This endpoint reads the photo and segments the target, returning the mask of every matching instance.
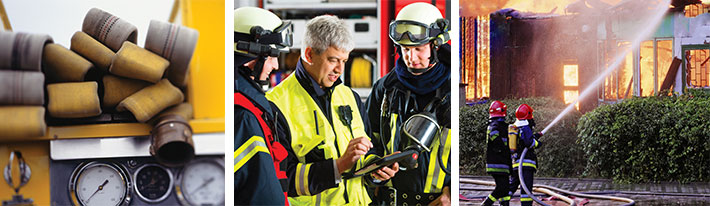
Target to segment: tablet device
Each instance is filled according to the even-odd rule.
[[[343,179],[348,179],[362,176],[378,170],[382,168],[393,164],[409,157],[416,154],[417,152],[413,150],[408,150],[401,153],[391,154],[375,160],[367,164],[360,169],[352,173],[347,173],[343,175]]]

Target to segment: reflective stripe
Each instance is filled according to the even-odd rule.
[[[523,166],[526,167],[531,167],[537,169],[535,164],[531,163],[523,162]],[[513,168],[515,168],[519,167],[519,163],[515,163],[514,165],[513,163]]]
[[[523,202],[529,202],[533,201],[532,198],[521,198],[520,201]]]
[[[486,172],[496,172],[505,173],[509,173],[509,169],[495,168],[486,168]]]
[[[389,151],[394,152],[395,148],[394,150],[395,135],[397,131],[397,128],[396,123],[398,118],[398,114],[396,113],[392,113],[391,115],[390,122],[390,126],[391,130],[390,133],[391,135],[390,140],[387,144],[387,147],[391,148],[389,150]]]
[[[296,175],[297,173],[296,182],[296,191],[298,195],[303,196],[311,196],[310,191],[308,185],[308,181],[309,171],[311,164],[308,164],[298,163],[297,168]]]
[[[263,137],[253,136],[238,148],[234,153],[234,173],[245,164],[252,157],[258,152],[263,152],[269,154],[269,152]]]
[[[534,144],[534,148],[537,148],[538,146],[538,141],[534,139],[533,138]]]
[[[491,141],[495,140],[498,136],[499,135],[499,131],[495,130],[493,131],[489,131],[489,140]]]
[[[432,151],[429,161],[430,165],[428,172],[430,174],[426,176],[428,181],[429,179],[429,183],[425,185],[425,188],[424,193],[438,193],[436,185],[438,181],[440,169],[438,162],[438,158],[437,156],[440,151],[439,150],[440,147],[436,146],[438,147]]]
[[[511,198],[511,196],[505,196],[500,199],[503,201],[509,201]]]
[[[527,163],[536,164],[536,162],[532,160],[528,159],[523,159],[523,163]],[[519,163],[519,159],[517,159],[516,158],[515,163]]]
[[[497,199],[493,196],[491,195],[493,194],[489,194],[488,198],[494,202],[495,202],[499,199]]]
[[[523,166],[530,167],[532,167],[536,169],[536,162],[532,160],[526,159],[524,159],[523,162]],[[513,168],[519,167],[519,159],[514,161],[516,162],[513,164]]]
[[[486,164],[486,167],[489,168],[497,168],[508,169],[511,168],[507,165],[503,164]]]
[[[317,196],[316,194],[316,204],[314,205],[319,206],[320,206],[321,202],[321,194],[320,192]]]
[[[428,172],[425,184],[424,193],[437,193],[441,192],[445,178],[446,174],[439,165],[438,160],[438,155],[442,150],[439,144],[442,141],[438,140],[434,140],[436,141],[433,145],[431,154],[429,159]],[[450,151],[450,137],[451,133],[449,129],[445,129],[446,136],[442,136],[445,144],[443,148],[442,161],[448,162],[449,153],[445,151]]]

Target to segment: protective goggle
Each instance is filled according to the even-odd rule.
[[[260,56],[278,56],[279,53],[288,51],[289,47],[291,47],[293,43],[293,39],[292,35],[293,31],[293,27],[290,21],[284,21],[281,25],[272,31],[270,30],[265,30],[259,26],[255,26],[250,29],[250,34],[239,33],[237,32],[234,33],[235,43],[235,50],[245,51],[250,54]]]
[[[283,23],[272,32],[272,34],[275,34],[280,37],[279,43],[275,43],[278,45],[285,47],[291,47],[293,44],[293,36],[292,38],[293,31],[293,27],[290,21],[284,21]]]
[[[443,19],[442,20],[437,20],[437,22],[430,25],[427,25],[419,22],[407,20],[397,20],[390,23],[389,28],[389,36],[394,42],[399,42],[405,38],[405,35],[413,44],[411,45],[418,45],[423,44],[429,42],[432,38],[436,37],[447,30],[446,21],[447,20]],[[445,27],[443,28],[438,24],[443,20],[442,24]]]

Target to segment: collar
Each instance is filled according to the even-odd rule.
[[[315,80],[306,70],[302,63],[303,59],[299,59],[294,73],[295,73],[297,79],[303,88],[309,93],[314,94],[317,96],[322,96],[326,94],[326,91],[330,91],[336,86],[342,83],[340,77],[331,87],[327,88],[321,88],[319,84]]]
[[[241,93],[253,102],[261,109],[267,113],[271,113],[271,108],[266,98],[264,93],[258,86],[249,76],[244,74],[240,71],[236,72],[235,87],[235,92]]]
[[[505,121],[505,117],[492,117],[494,118],[489,118],[489,122],[503,122]]]
[[[514,124],[517,127],[527,126],[529,124],[527,120],[516,120]]]

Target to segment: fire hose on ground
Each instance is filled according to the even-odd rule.
[[[556,197],[566,202],[572,206],[577,204],[571,199],[567,197],[554,192],[553,191],[573,196],[585,198],[599,199],[603,199],[615,201],[626,202],[623,206],[628,206],[635,205],[635,201],[631,199],[627,198],[611,196],[601,195],[586,194],[574,192],[550,186],[544,185],[533,185],[533,191],[543,193],[552,196]],[[471,180],[461,179],[460,182],[462,183],[466,183],[484,185],[495,186],[494,182],[475,180]],[[542,205],[549,205],[544,203],[535,197],[527,188],[524,181],[520,181],[521,186],[526,194],[535,201]],[[522,160],[525,156],[529,148],[525,148],[522,153],[520,159]],[[518,172],[519,179],[523,180],[522,173],[522,169],[519,169]]]
[[[622,206],[628,206],[635,205],[635,201],[631,199],[627,198],[618,197],[601,195],[594,195],[578,193],[549,186],[542,185],[538,188],[554,190],[561,193],[565,193],[565,194],[579,197],[597,199],[604,199],[616,201],[627,202]],[[522,171],[522,166],[518,171],[518,176],[520,180],[521,185],[525,192],[535,201],[542,205],[549,206],[535,197],[527,188],[523,180]],[[521,164],[529,148],[525,148],[522,153],[520,159]],[[570,204],[573,205],[575,204]]]
[[[573,200],[567,197],[543,188],[534,188],[533,191],[542,193],[547,194],[547,195],[556,197],[566,202],[571,205],[575,204]],[[495,186],[495,182],[486,181],[478,180],[464,179],[460,179],[460,183],[478,184],[481,185]]]

